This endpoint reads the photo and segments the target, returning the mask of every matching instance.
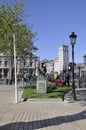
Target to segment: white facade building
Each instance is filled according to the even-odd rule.
[[[67,69],[68,63],[69,63],[69,59],[68,46],[66,45],[62,45],[59,47],[58,54],[58,73],[60,73],[60,71],[64,70],[62,69]]]
[[[47,73],[51,73],[54,72],[54,61],[52,60],[48,61],[47,60],[46,65]]]
[[[34,55],[32,57],[28,55],[29,56],[27,56],[22,59],[17,59],[17,75],[22,74],[20,73],[27,72],[33,74],[37,75],[36,74],[36,62],[40,61],[39,60],[39,57],[38,57]],[[1,53],[0,54],[0,78],[7,78],[12,79],[10,78],[14,77],[14,57],[8,56]]]
[[[54,72],[58,72],[58,58],[57,56],[54,60]]]

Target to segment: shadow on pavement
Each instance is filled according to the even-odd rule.
[[[79,100],[79,102],[82,106],[86,106],[86,89],[82,90],[84,89],[79,89],[77,90],[76,91],[76,98],[77,98],[76,102],[78,102]],[[66,95],[65,93],[64,100],[70,102],[68,103],[72,103],[73,102],[72,97],[72,91],[69,91]]]
[[[74,122],[80,120],[85,120],[86,118],[86,111],[82,111],[82,112],[72,115],[62,116],[57,117],[48,119],[39,120],[28,122],[16,122],[5,125],[0,127],[0,130],[25,130],[23,129],[28,130],[36,130],[37,129],[46,127],[59,125],[65,123],[69,123]]]

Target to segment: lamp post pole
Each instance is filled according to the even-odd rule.
[[[70,86],[70,66],[68,66],[68,86]]]
[[[85,53],[83,57],[84,59],[85,69],[84,74],[84,78],[85,86],[86,88],[86,55]]]
[[[17,83],[17,78],[16,65],[16,52],[15,39],[15,34],[13,34],[13,40],[14,52],[14,62],[15,74],[15,102],[18,102],[18,96]]]
[[[81,70],[80,66],[78,66],[79,74],[78,79],[79,77],[79,89],[80,87],[80,68]]]
[[[74,46],[76,42],[76,37],[78,36],[74,34],[76,33],[72,32],[73,33],[69,36],[72,47],[72,96],[73,100],[76,100],[75,85],[74,72]]]

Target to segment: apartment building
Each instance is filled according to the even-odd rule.
[[[68,46],[63,44],[63,45],[60,46],[58,50],[58,72],[59,74],[62,70],[67,69],[67,67],[69,63],[69,59]]]
[[[57,56],[54,60],[54,72],[58,72],[58,58]]]
[[[54,72],[54,60],[44,60],[41,62],[44,62],[46,67],[47,71],[48,74]]]
[[[43,61],[46,63],[47,71],[47,73],[56,72],[58,72],[59,75],[60,73],[63,69],[67,69],[65,70],[69,69],[67,68],[69,63],[69,59],[68,46],[66,45],[61,45],[60,47],[59,45],[58,53],[58,57],[57,57],[53,60],[47,61],[49,60],[45,61],[47,60]]]
[[[13,76],[13,67],[14,69],[13,65],[14,61],[13,62],[13,57],[4,55],[3,53],[0,53],[0,78],[6,78],[11,76],[12,74]]]
[[[36,63],[39,59],[40,58],[34,55],[32,57],[28,55],[29,56],[27,56],[22,59],[17,59],[17,65],[16,63],[17,67],[17,75],[22,74],[20,73],[27,72],[32,74],[36,74]],[[14,77],[14,57],[8,56],[1,53],[0,56],[0,78],[9,78],[9,79],[13,77]]]

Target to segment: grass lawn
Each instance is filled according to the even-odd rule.
[[[39,94],[37,93],[37,89],[34,87],[33,86],[31,87],[26,86],[24,89],[22,96],[22,98],[61,98],[64,92],[70,90],[70,87],[65,86],[61,87],[58,87],[50,92],[45,94]]]

